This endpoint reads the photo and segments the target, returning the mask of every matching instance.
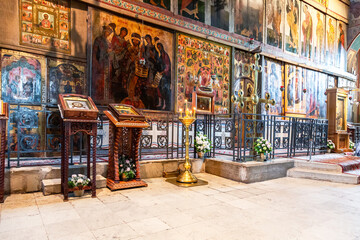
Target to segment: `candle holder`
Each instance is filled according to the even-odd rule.
[[[182,183],[195,183],[199,180],[192,174],[191,169],[191,163],[189,159],[189,128],[192,123],[196,120],[196,107],[192,110],[189,109],[187,101],[185,101],[185,112],[183,116],[182,109],[180,109],[180,115],[179,119],[183,124],[185,127],[185,134],[186,132],[185,141],[185,161],[184,166],[185,170],[177,177],[176,181]]]

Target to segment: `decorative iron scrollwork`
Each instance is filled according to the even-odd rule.
[[[151,148],[152,142],[152,135],[142,135],[141,139],[140,143],[141,141],[141,147],[144,148]]]
[[[166,148],[168,144],[167,141],[168,139],[166,135],[160,135],[158,136],[157,137],[157,143],[159,148]]]

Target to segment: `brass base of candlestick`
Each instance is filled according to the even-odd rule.
[[[177,182],[184,183],[195,183],[199,180],[188,170],[186,170],[180,174],[177,178]]]
[[[208,182],[201,179],[197,179],[199,180],[195,183],[184,183],[178,182],[176,178],[169,178],[165,180],[167,181],[165,182],[167,182],[180,187],[192,187],[208,185]]]

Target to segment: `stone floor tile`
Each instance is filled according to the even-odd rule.
[[[243,189],[244,192],[253,193],[251,194],[258,195],[263,194],[269,191],[259,188],[253,187],[251,188],[247,188]]]
[[[83,219],[79,219],[75,220],[69,221],[64,221],[50,224],[44,225],[49,238],[50,239],[54,239],[66,236],[70,236],[79,234],[90,231],[86,225]]]
[[[38,207],[35,205],[30,205],[30,206],[19,208],[5,208],[1,210],[1,214],[0,214],[2,219],[6,219],[16,217],[32,216],[41,214],[40,213]]]
[[[238,198],[245,198],[250,197],[255,195],[255,194],[248,192],[244,191],[244,189],[237,189],[239,190],[235,190],[227,192],[229,194],[236,196]]]
[[[87,232],[83,232],[75,234],[73,234],[62,236],[53,236],[49,237],[49,240],[96,240],[96,239],[92,232],[88,231]]]
[[[168,229],[171,229],[171,227],[162,221],[158,218],[157,217],[153,217],[153,218],[142,219],[142,220],[130,222],[127,224],[136,232],[141,235],[145,235],[158,232],[164,231]]]
[[[158,218],[168,225],[173,228],[195,223],[198,222],[203,221],[203,219],[199,216],[196,215],[191,212],[182,212],[178,210],[177,211],[177,212],[170,213],[158,216]]]
[[[47,234],[44,227],[42,226],[35,226],[37,227],[19,229],[15,231],[12,230],[4,232],[1,232],[0,235],[1,240],[48,240]]]
[[[43,213],[41,215],[44,226],[45,225],[61,222],[66,221],[80,220],[80,216],[79,215],[74,208],[69,210],[56,211]]]
[[[137,233],[130,227],[126,224],[117,224],[119,225],[97,229],[92,231],[93,234],[97,240],[107,240],[111,239],[115,240],[119,240],[135,238],[140,235]]]
[[[2,219],[2,220],[0,224],[0,235],[1,237],[1,232],[12,231],[14,231],[15,234],[17,230],[21,230],[25,228],[28,228],[42,226],[43,224],[42,220],[40,215],[38,214],[39,215],[25,216],[15,217]]]

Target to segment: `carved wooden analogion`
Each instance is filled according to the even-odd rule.
[[[61,156],[62,159],[61,164],[61,190],[64,196],[64,201],[68,200],[68,195],[69,191],[73,191],[73,189],[69,189],[68,184],[69,170],[69,152],[70,136],[81,132],[87,135],[87,177],[91,178],[91,183],[90,187],[86,187],[84,190],[91,189],[92,193],[92,197],[96,197],[96,144],[97,134],[98,114],[99,112],[91,98],[86,96],[74,94],[59,94],[59,104],[58,106],[60,110],[62,121],[61,127],[62,131]],[[92,176],[90,176],[90,169],[91,149],[92,151]],[[92,145],[91,142],[91,136],[92,138]]]
[[[1,137],[0,142],[1,140],[0,147],[0,203],[4,202],[4,189],[5,169],[5,159],[6,143],[7,141],[6,136],[7,122],[9,118],[9,110],[8,103],[5,103],[1,101],[0,104],[0,135]]]
[[[107,186],[112,190],[116,190],[128,188],[147,186],[147,183],[141,180],[140,175],[140,169],[138,155],[139,144],[142,132],[142,129],[147,127],[150,125],[145,121],[145,117],[133,107],[129,105],[119,104],[109,104],[109,110],[104,112],[110,121],[110,132],[109,141],[110,145],[109,154],[109,162],[108,169]],[[136,176],[134,180],[126,181],[120,181],[119,166],[119,155],[123,154],[135,160],[134,161],[136,166]]]

